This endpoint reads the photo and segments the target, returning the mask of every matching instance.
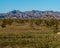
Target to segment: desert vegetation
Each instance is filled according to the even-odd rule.
[[[50,18],[50,19],[2,19],[2,20],[0,20],[1,21],[0,26],[1,28],[5,28],[9,26],[14,26],[14,25],[18,27],[26,26],[26,29],[28,29],[28,27],[31,29],[35,30],[38,29],[41,30],[41,26],[43,28],[43,27],[50,28],[51,30],[53,30],[54,33],[57,33],[59,31],[60,20],[57,19],[56,18]],[[29,26],[27,27],[27,26]],[[16,28],[16,27],[15,28]],[[24,28],[24,27],[23,28]]]
[[[22,32],[18,33],[14,32],[16,33],[10,33],[6,32],[4,33],[0,33],[0,48],[60,48],[60,35],[55,34],[51,32]]]
[[[58,33],[59,32],[60,20],[59,20],[55,18],[50,18],[52,19],[43,19],[45,20],[41,19],[0,19],[0,48],[60,48],[60,38],[59,40],[60,36]]]

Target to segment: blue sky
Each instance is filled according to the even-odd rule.
[[[3,13],[8,12],[14,10],[26,11],[31,10],[38,10],[43,11],[47,10],[60,11],[60,0],[0,0],[0,13]]]

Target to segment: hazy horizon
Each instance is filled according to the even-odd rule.
[[[53,11],[59,11],[60,13],[60,0],[0,0],[0,13],[4,13],[14,10],[19,10],[23,12],[26,11],[36,10],[43,11],[49,10],[50,12],[50,10]]]

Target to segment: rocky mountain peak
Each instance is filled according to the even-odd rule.
[[[60,19],[60,12],[50,11],[41,11],[35,10],[22,12],[18,10],[14,10],[6,13],[2,13],[2,15],[0,12],[0,18],[43,18],[43,19],[48,17],[51,18],[49,17],[54,17],[58,19]]]

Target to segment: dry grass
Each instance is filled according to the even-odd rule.
[[[34,28],[36,29],[32,29],[29,25],[30,24],[21,24],[13,23],[11,26],[7,25],[6,28],[1,28],[0,26],[0,48],[3,48],[1,46],[1,42],[3,47],[4,48],[47,48],[47,46],[52,47],[50,48],[57,47],[55,48],[59,47],[60,48],[60,43],[59,45],[60,40],[59,37],[60,39],[60,36],[56,35],[58,34],[54,34],[52,28],[47,28],[47,27],[42,25],[38,26],[34,25]],[[4,44],[6,44],[8,43],[10,45],[4,46]],[[9,37],[10,37],[11,35],[11,38],[6,38]],[[11,43],[10,41],[11,39]],[[17,45],[16,43],[17,41]],[[12,45],[11,46],[11,44],[12,44]],[[56,46],[57,45],[59,46]]]
[[[7,27],[5,28],[0,27],[0,32],[10,32],[11,33],[20,32],[18,33],[23,32],[53,32],[52,28],[47,28],[47,27],[42,25],[38,26],[34,25],[34,28],[36,29],[32,29],[29,25],[30,24],[23,24],[21,25],[17,23],[13,23],[13,24],[9,26],[10,25],[5,26]]]

